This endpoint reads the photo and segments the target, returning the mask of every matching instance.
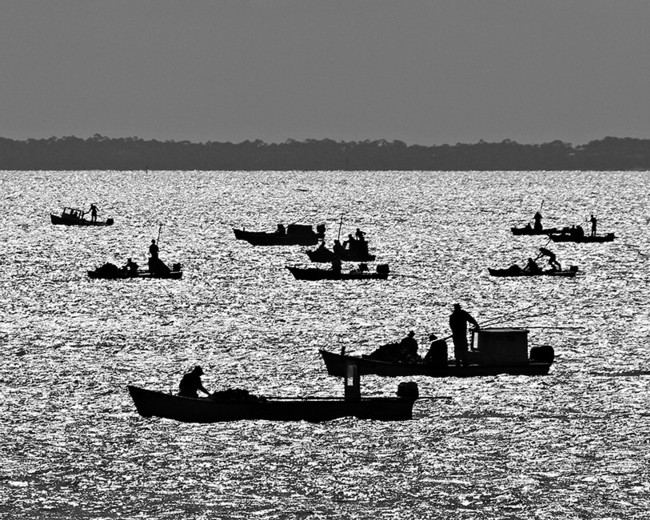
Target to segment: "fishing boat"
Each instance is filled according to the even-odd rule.
[[[290,224],[285,228],[280,224],[275,232],[253,232],[242,229],[233,229],[236,239],[246,241],[253,245],[264,246],[280,245],[284,246],[295,245],[315,245],[320,240],[324,239],[325,231],[325,224],[318,224],[315,233],[311,225]]]
[[[326,366],[329,375],[341,377],[345,375],[346,365],[355,364],[361,375],[374,375],[391,377],[410,376],[453,377],[474,377],[504,375],[524,375],[531,376],[547,374],[554,360],[554,349],[549,345],[534,347],[528,351],[528,330],[521,328],[483,328],[472,333],[472,346],[476,345],[476,349],[467,353],[467,365],[459,366],[448,360],[439,364],[425,363],[387,361],[372,359],[368,356],[358,356],[346,355],[344,351],[339,354],[320,349],[320,353]]]
[[[360,268],[345,272],[330,269],[312,268],[304,268],[292,266],[285,266],[297,280],[309,280],[313,281],[318,280],[384,280],[388,278],[389,272],[389,266],[386,264],[378,264],[375,272],[371,272],[361,266],[365,264],[361,264]]]
[[[351,251],[347,249],[342,250],[337,253],[325,247],[320,247],[312,251],[305,251],[312,262],[319,263],[331,263],[337,255],[342,261],[361,262],[371,262],[375,260],[376,256],[362,251]]]
[[[51,223],[55,225],[82,226],[110,226],[114,224],[114,220],[110,217],[104,221],[90,220],[84,218],[84,211],[77,208],[65,207],[60,215],[51,214]]]
[[[172,269],[153,272],[146,270],[139,270],[132,271],[121,268],[111,263],[107,263],[102,266],[94,270],[87,270],[88,277],[94,279],[108,279],[112,280],[121,279],[141,278],[156,279],[178,279],[182,278],[181,264],[177,263],[173,264]]]
[[[550,235],[550,239],[554,242],[563,242],[586,243],[598,243],[611,242],[616,238],[614,233],[610,233],[603,235],[588,236],[586,235],[580,235],[573,233],[561,232],[563,233],[554,234]]]
[[[360,397],[360,375],[356,366],[351,366],[344,370],[345,382],[345,397],[265,397],[251,396],[235,399],[226,397],[227,392],[221,392],[206,398],[191,398],[145,389],[131,385],[127,387],[139,414],[144,417],[159,417],[183,422],[200,423],[208,423],[247,420],[298,421],[321,422],[346,417],[387,421],[412,420],[412,408],[418,396],[417,383],[401,383],[398,388],[397,397]]]
[[[561,231],[557,228],[535,229],[530,225],[522,227],[511,227],[512,234],[517,235],[550,235]]]
[[[488,268],[488,271],[491,276],[500,277],[526,277],[547,276],[569,278],[575,277],[578,271],[578,266],[570,266],[568,270],[560,270],[552,269],[542,270],[535,272],[528,271],[516,265],[515,265],[505,269],[500,269]]]

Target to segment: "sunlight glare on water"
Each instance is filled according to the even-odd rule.
[[[0,517],[7,518],[353,518],[645,518],[650,507],[648,383],[650,331],[648,293],[650,242],[647,172],[444,172],[1,172],[2,224],[0,399]],[[552,344],[557,360],[546,377],[503,376],[465,379],[414,378],[422,396],[451,398],[418,400],[412,421],[397,423],[343,419],[319,424],[254,421],[199,425],[139,417],[126,390],[127,383],[175,393],[181,375],[197,363],[205,369],[204,384],[213,390],[237,387],[268,395],[342,395],[342,381],[327,375],[317,349],[367,353],[414,330],[423,352],[429,332],[448,335],[448,314],[458,301],[481,322],[523,308],[508,325],[530,326],[530,345]],[[309,262],[303,247],[255,247],[234,238],[232,227],[270,232],[279,223],[326,224],[328,245],[337,237],[342,214],[342,236],[363,228],[378,262],[391,265],[388,281],[342,282],[299,282],[283,267]],[[513,237],[508,228],[528,222],[542,204],[545,226],[584,223],[592,212],[599,216],[599,232],[615,232],[618,240],[607,244],[548,244],[563,265],[577,265],[584,274],[574,279],[501,279],[488,277],[487,268],[521,264],[547,242],[545,237]],[[122,266],[128,256],[144,266],[149,242],[159,234],[162,260],[183,263],[183,280],[89,280],[85,272],[109,261]],[[114,227],[86,229],[50,225],[49,214],[67,206],[88,206],[97,203],[101,218],[114,217]],[[392,395],[401,379],[363,377],[363,394]]]

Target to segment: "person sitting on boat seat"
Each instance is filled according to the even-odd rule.
[[[285,235],[286,232],[285,227],[283,224],[279,224],[277,225],[276,234],[281,235]]]
[[[123,268],[124,271],[130,276],[137,276],[138,272],[138,264],[132,261],[132,258],[127,258],[127,262]]]
[[[401,358],[402,362],[413,363],[422,361],[417,351],[418,350],[418,346],[414,331],[410,331],[406,337],[402,339],[400,343],[401,351]]]
[[[553,252],[543,247],[539,247],[540,255],[537,257],[542,256],[547,256],[549,260],[548,260],[552,270],[556,270],[561,271],[562,269],[560,263],[557,261],[556,256]]]
[[[358,228],[357,227],[355,234],[357,240],[361,242],[365,241],[365,233]]]
[[[201,377],[204,373],[200,366],[196,366],[192,371],[183,376],[179,385],[179,395],[183,397],[198,398],[198,391],[201,391],[209,396],[211,394],[202,386]]]
[[[526,265],[524,269],[525,272],[532,274],[539,274],[541,271],[541,269],[534,259],[533,259],[529,257]]]
[[[431,343],[429,350],[423,360],[425,364],[441,368],[446,368],[448,364],[448,350],[446,342],[444,339],[438,339],[436,335],[432,333],[428,336]]]
[[[577,225],[576,228],[575,232],[575,236],[579,239],[583,238],[585,235],[584,229],[581,225]]]
[[[337,255],[335,255],[332,259],[331,263],[332,267],[332,271],[336,273],[341,273],[342,267],[342,263],[341,258]]]
[[[351,254],[354,254],[356,251],[356,241],[354,237],[350,234],[349,234],[347,240],[343,242],[343,244],[344,248],[348,249]]]
[[[333,253],[337,255],[341,255],[345,250],[344,246],[342,245],[338,239],[334,240]]]

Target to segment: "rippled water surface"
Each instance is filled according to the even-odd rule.
[[[0,333],[0,517],[28,519],[107,518],[445,518],[466,519],[646,518],[650,507],[650,323],[649,318],[650,178],[646,172],[581,173],[107,172],[1,172]],[[448,335],[447,320],[453,302],[461,302],[480,322],[521,308],[520,319],[503,324],[531,326],[530,344],[552,344],[558,356],[549,376],[533,378],[505,376],[461,380],[416,378],[422,396],[451,398],[418,400],[412,422],[389,423],[344,419],[322,424],[254,422],[196,425],[139,417],[125,388],[128,383],[174,392],[183,372],[199,362],[205,370],[204,385],[214,390],[240,386],[265,395],[342,395],[342,382],[326,374],[317,348],[365,353],[414,329],[423,349],[428,332]],[[331,244],[343,213],[343,235],[362,227],[380,261],[391,265],[391,278],[384,282],[298,282],[283,267],[307,262],[303,247],[256,248],[234,238],[232,227],[271,231],[279,222],[326,223]],[[585,275],[575,279],[490,279],[486,267],[502,267],[534,255],[546,238],[511,236],[509,227],[529,220],[542,202],[546,226],[579,223],[595,211],[602,232],[615,232],[619,238],[611,244],[550,244],[563,265],[579,265]],[[85,272],[109,260],[122,266],[127,256],[144,265],[146,248],[161,224],[161,258],[184,263],[183,280],[89,281]],[[112,216],[116,224],[109,228],[83,229],[50,225],[49,214],[69,205],[86,207],[97,202],[101,218]],[[364,377],[364,394],[393,394],[400,379]]]

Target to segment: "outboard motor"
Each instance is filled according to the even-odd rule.
[[[182,266],[181,263],[174,263],[172,266],[172,270],[175,271],[181,271]]]
[[[378,264],[376,268],[376,272],[380,274],[388,274],[389,272],[389,268],[388,264]]]
[[[419,398],[419,391],[418,386],[416,382],[403,382],[398,385],[397,393],[396,393],[398,397],[406,399],[410,399],[414,400]]]
[[[551,363],[554,361],[554,351],[553,346],[547,345],[540,346],[531,348],[530,353],[530,362]]]
[[[326,228],[325,224],[321,224],[323,223],[316,225],[317,235],[320,237],[318,238],[323,238],[325,234]]]
[[[114,224],[114,222],[113,218],[107,218],[106,222],[106,226],[107,225],[109,226]]]

